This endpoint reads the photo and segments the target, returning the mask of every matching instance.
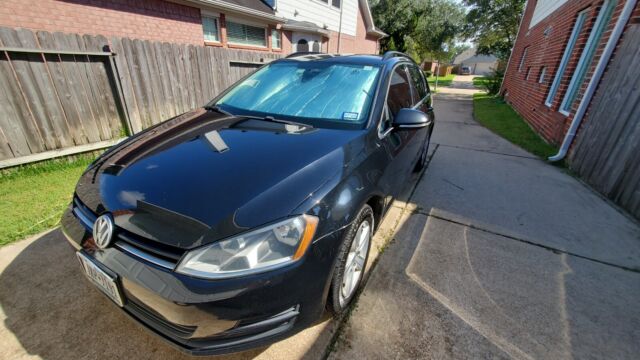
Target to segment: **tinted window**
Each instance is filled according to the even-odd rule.
[[[427,90],[424,79],[422,75],[420,70],[415,66],[408,66],[409,72],[411,77],[411,81],[412,87],[414,91],[414,104],[418,103],[421,100],[427,95]]]
[[[393,117],[394,117],[400,109],[412,107],[412,101],[410,87],[404,65],[397,67],[392,74],[387,101],[388,107]]]

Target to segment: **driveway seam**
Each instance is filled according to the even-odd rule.
[[[510,235],[504,234],[471,224],[461,222],[425,212],[419,209],[413,210],[413,214],[418,214],[449,222],[455,224],[471,228],[472,229],[513,240],[529,245],[538,247],[552,252],[555,254],[565,254],[574,257],[593,262],[623,270],[636,273],[640,273],[640,268],[634,268],[605,261],[589,257],[547,245],[541,244],[533,241],[520,238]]]
[[[484,127],[484,126],[478,123],[467,122],[463,121],[441,121],[440,124],[455,124],[468,125],[475,126]]]
[[[441,146],[454,148],[464,150],[474,151],[487,153],[492,154],[508,156],[521,158],[542,161],[540,158],[533,156],[517,155],[498,152],[487,150],[473,148],[453,145],[443,144],[437,144]]]

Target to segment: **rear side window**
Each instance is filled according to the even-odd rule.
[[[392,75],[387,100],[388,109],[390,110],[392,117],[394,117],[400,109],[412,107],[412,100],[410,87],[408,78],[405,69],[405,65],[397,66]]]
[[[416,66],[410,65],[408,67],[411,78],[411,83],[413,91],[413,105],[417,104],[421,100],[427,96],[427,90],[425,82],[420,70]]]

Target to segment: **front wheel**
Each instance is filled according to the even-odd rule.
[[[340,248],[331,285],[331,289],[327,303],[329,310],[336,316],[342,314],[352,300],[358,289],[361,283],[369,253],[374,227],[374,222],[373,211],[369,205],[365,205],[360,211],[356,219],[350,227]]]

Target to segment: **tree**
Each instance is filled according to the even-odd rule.
[[[455,39],[460,35],[464,25],[465,14],[462,5],[452,0],[381,0],[372,2],[371,7],[376,25],[389,34],[389,37],[381,40],[381,47],[382,51],[394,50],[406,52],[419,61],[427,58],[445,61],[450,60],[455,49]]]
[[[477,46],[477,54],[494,55],[503,61],[507,61],[517,34],[524,6],[525,0],[464,0],[464,4],[471,8],[466,15],[466,25],[464,29],[465,37],[474,41]]]
[[[390,36],[381,40],[381,49],[384,51],[394,50],[401,51],[406,51],[405,37],[413,32],[417,19],[421,15],[416,12],[415,0],[398,0],[394,1],[382,0],[371,2],[371,9],[375,24]]]

